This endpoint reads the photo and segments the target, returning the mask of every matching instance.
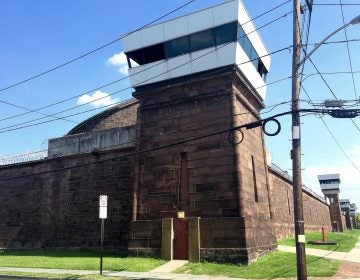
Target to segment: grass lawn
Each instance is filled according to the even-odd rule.
[[[187,273],[201,275],[219,275],[231,277],[248,278],[260,278],[264,279],[292,277],[296,277],[296,255],[294,254],[282,252],[275,252],[268,255],[249,266],[226,264],[206,263],[208,262],[200,263],[190,263],[180,268],[175,272],[180,273]],[[340,261],[333,261],[311,256],[307,256],[307,266],[308,276],[317,277],[326,277],[333,276],[336,272],[340,264]]]
[[[65,269],[88,270],[99,270],[99,265],[100,261],[98,252],[92,251],[76,251],[54,250],[32,250],[28,251],[0,252],[0,266],[5,267],[16,267],[39,268],[52,268]],[[133,271],[142,272],[149,271],[165,263],[167,261],[151,258],[127,257],[114,254],[106,253],[103,259],[103,270],[122,271]]]
[[[360,235],[360,229],[354,229],[356,230],[351,230],[344,232],[330,232],[326,233],[327,240],[332,241],[338,241],[338,245],[318,245],[306,244],[306,248],[313,248],[333,251],[334,250],[342,252],[349,252],[355,245],[358,240]],[[306,236],[306,241],[315,240],[322,240],[321,232],[309,232],[305,234]],[[286,238],[278,241],[278,244],[283,245],[291,246],[295,246],[295,241],[294,236],[290,238]]]
[[[11,276],[26,277],[30,277],[44,279],[64,279],[69,280],[73,279],[100,280],[123,280],[127,278],[120,277],[116,277],[102,276],[97,274],[91,275],[86,275],[66,274],[61,274],[41,273],[17,272],[1,271],[0,271],[0,276]]]

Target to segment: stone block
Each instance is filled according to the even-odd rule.
[[[173,256],[173,239],[174,235],[173,230],[173,219],[171,218],[166,218],[162,220],[162,232],[161,251],[161,255],[163,259],[168,260],[172,260]]]
[[[200,260],[200,224],[199,222],[200,218],[198,217],[194,217],[192,218],[188,218],[188,228],[189,248],[189,261],[192,262],[199,262]]]

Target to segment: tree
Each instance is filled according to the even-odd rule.
[[[356,222],[359,223],[360,223],[360,213],[356,213],[355,218]]]
[[[355,203],[351,203],[350,206],[350,208],[354,208],[357,209],[357,207]]]

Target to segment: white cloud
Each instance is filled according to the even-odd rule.
[[[83,95],[78,98],[77,103],[78,105],[82,105],[83,104],[88,103],[93,106],[96,107],[106,106],[114,104],[118,102],[120,100],[116,99],[112,99],[112,97],[108,94],[104,92],[97,90],[99,91],[95,91],[92,95],[86,94]]]
[[[359,208],[360,204],[360,175],[359,173],[350,162],[345,159],[337,162],[333,163],[335,164],[330,163],[326,165],[312,166],[307,166],[303,174],[303,181],[306,185],[310,187],[320,194],[321,192],[317,176],[321,174],[326,174],[339,173],[341,181],[340,188],[340,198],[349,198],[351,202],[355,202]],[[351,149],[346,151],[351,160],[358,169],[360,169],[360,145],[354,145]]]
[[[110,58],[107,61],[108,64],[118,67],[118,71],[123,74],[126,75],[128,74],[128,67],[126,55],[125,56],[124,52],[119,52],[121,53],[115,54]]]

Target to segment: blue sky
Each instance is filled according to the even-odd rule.
[[[110,0],[44,1],[6,0],[0,2],[1,15],[0,20],[0,89],[60,64],[117,38],[122,34],[134,30],[177,7],[186,2],[178,0],[167,1],[163,0],[124,0],[120,1]],[[117,42],[85,58],[53,72],[13,88],[0,92],[0,101],[8,102],[31,109],[37,108],[84,93],[99,86],[124,77],[123,71],[119,65],[119,56],[113,56],[121,53],[121,44]],[[302,117],[303,182],[315,190],[319,190],[316,174],[340,172],[342,180],[340,197],[349,198],[360,206],[360,174],[349,162],[330,136],[319,118],[313,115]],[[74,122],[58,121],[13,131],[0,133],[0,156],[11,155],[44,149],[48,139],[65,135],[75,124],[104,109],[67,118]],[[360,133],[350,120],[338,120],[325,116],[324,120],[352,161],[360,170]],[[315,43],[343,24],[340,7],[336,6],[315,6],[312,18],[309,42]],[[350,71],[346,44],[333,44],[323,46],[311,57],[321,72]],[[291,148],[290,117],[281,117],[282,131],[278,136],[265,138],[273,162],[291,173],[291,163],[289,152]],[[288,16],[260,30],[264,42],[270,52],[292,44],[292,15]],[[355,99],[351,74],[323,75],[334,93],[341,99]],[[291,53],[287,51],[272,55],[272,66],[266,81],[271,82],[291,75]],[[37,112],[7,120],[2,119],[24,112],[24,109],[15,108],[0,102],[0,131],[9,126],[41,117]],[[269,106],[291,100],[291,79],[281,82],[269,86],[265,104]],[[318,102],[334,97],[317,74],[306,79],[303,84],[313,100]],[[243,0],[251,17],[254,17],[284,1],[261,1]],[[185,8],[170,16],[170,18],[223,2],[219,0],[198,0]],[[81,100],[75,99],[43,110],[42,113],[54,113],[75,106],[85,100],[90,100],[95,92],[90,92],[88,96],[83,96]],[[292,4],[288,3],[279,9],[256,20],[254,24],[258,27],[292,10]],[[349,47],[354,71],[359,71],[360,51],[360,42],[350,42]],[[102,96],[129,86],[129,82],[125,80],[96,92],[96,96]],[[360,14],[360,6],[344,6],[345,22]],[[131,89],[107,98],[108,103],[131,98]],[[347,28],[349,39],[360,39],[360,25]],[[61,116],[96,108],[91,105],[85,105],[75,110],[65,113]],[[354,76],[358,99],[360,92],[360,76],[356,72]],[[265,116],[284,111],[289,109],[289,104],[278,107]],[[316,72],[310,63],[306,63],[304,73],[308,74]],[[346,39],[343,31],[331,38],[331,41]],[[318,0],[314,3],[329,3],[338,4],[340,0]],[[353,3],[357,1],[343,0],[343,3]],[[308,99],[303,92],[300,99]],[[360,128],[359,117],[355,121]],[[309,107],[305,101],[302,107]]]

